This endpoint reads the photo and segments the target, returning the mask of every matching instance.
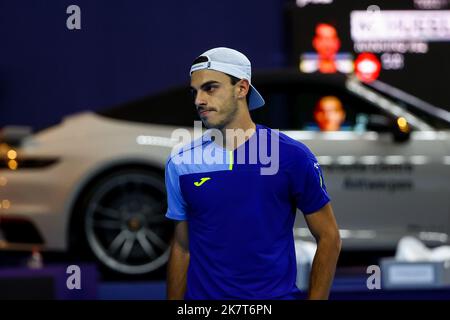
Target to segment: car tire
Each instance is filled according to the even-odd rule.
[[[151,171],[143,169],[120,169],[104,176],[90,186],[88,191],[84,193],[75,212],[76,216],[73,220],[72,245],[76,252],[93,257],[101,264],[102,274],[111,272],[117,276],[127,276],[136,277],[154,273],[167,263],[169,254],[170,242],[173,232],[173,224],[164,215],[167,207],[164,180],[162,176]]]

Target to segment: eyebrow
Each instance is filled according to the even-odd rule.
[[[204,83],[201,85],[200,86],[201,89],[203,89],[207,86],[214,84],[220,84],[220,82],[212,80],[210,81],[208,81]],[[196,89],[195,88],[191,86],[190,89],[194,91],[198,90]]]

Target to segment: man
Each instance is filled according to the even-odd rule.
[[[319,57],[319,69],[321,73],[333,73],[337,72],[335,57],[340,47],[340,40],[337,35],[336,29],[332,26],[324,23],[319,23],[316,28],[316,33],[313,40],[313,46],[318,53]]]
[[[344,122],[346,115],[343,107],[341,101],[337,97],[333,96],[325,96],[320,99],[317,103],[315,107],[314,114],[314,118],[321,131],[339,131],[343,122]]]
[[[251,83],[251,62],[240,52],[227,48],[216,48],[205,52],[191,65],[191,85],[198,113],[205,126],[222,134],[217,140],[208,132],[169,158],[166,165],[166,183],[168,195],[168,210],[166,216],[177,221],[168,266],[168,299],[297,299],[300,293],[296,285],[296,263],[294,247],[293,230],[296,208],[300,208],[305,215],[308,226],[318,242],[318,248],[313,262],[309,292],[309,299],[327,299],[340,249],[340,240],[337,226],[318,164],[313,154],[301,143],[273,130],[252,122],[249,111],[264,106],[264,100]],[[280,163],[276,174],[261,174],[266,163],[260,159],[255,163],[250,160],[268,140],[276,141],[278,145],[270,144],[271,156]],[[210,155],[223,156],[225,162],[212,164],[180,162],[180,158],[197,160],[199,154],[203,157],[206,149]],[[246,131],[246,139],[226,136],[231,131]],[[244,161],[235,161],[244,150]]]
[[[315,34],[313,38],[312,45],[317,53],[305,53],[301,55],[300,64],[300,70],[307,73],[318,72],[327,74],[339,72],[344,73],[351,73],[354,69],[354,65],[352,55],[348,53],[338,53],[341,46],[341,42],[335,27],[330,24],[324,23],[319,23],[315,29]]]

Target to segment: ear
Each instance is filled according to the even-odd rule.
[[[249,81],[245,79],[241,79],[236,85],[236,97],[239,99],[245,99],[249,91],[250,87]]]

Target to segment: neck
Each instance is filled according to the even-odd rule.
[[[241,105],[238,112],[232,121],[222,128],[221,131],[224,138],[223,144],[227,149],[234,150],[246,141],[256,130],[256,124],[252,121],[247,105]]]

